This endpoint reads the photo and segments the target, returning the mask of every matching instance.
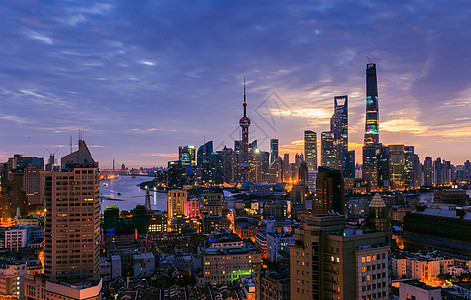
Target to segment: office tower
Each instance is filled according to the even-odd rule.
[[[261,181],[264,182],[268,182],[269,178],[269,165],[270,165],[269,161],[270,157],[270,153],[266,151],[263,151],[261,154]]]
[[[270,156],[269,175],[268,182],[271,183],[277,183],[282,181],[282,175],[281,171],[282,167],[281,162],[278,155],[279,155],[278,151],[279,141],[278,139],[271,139],[270,142]]]
[[[45,177],[45,205],[46,209],[45,224],[44,275],[51,280],[70,280],[98,278],[99,262],[100,216],[99,181],[98,164],[94,160],[84,140],[78,140],[78,150],[65,156],[61,160],[61,172],[53,172]]]
[[[271,164],[276,160],[277,160],[279,156],[278,152],[279,140],[277,139],[271,139],[270,142],[270,164]]]
[[[35,157],[26,157],[19,155],[15,155],[7,160],[9,161],[3,164],[3,170],[0,183],[1,192],[0,201],[0,225],[5,226],[10,226],[14,220],[15,215],[18,208],[27,215],[30,210],[29,203],[34,204],[40,204],[41,200],[39,194],[42,189],[42,182],[39,173],[44,170],[44,162],[43,158]]]
[[[298,171],[298,178],[297,182],[302,185],[302,186],[307,187],[308,183],[308,167],[306,162],[304,161],[302,161],[299,166]]]
[[[209,141],[199,147],[197,153],[197,166],[203,166],[203,165],[209,158],[208,159],[209,154],[213,152],[213,141]]]
[[[365,146],[377,143],[379,143],[379,117],[378,94],[377,80],[376,69],[376,64],[372,63],[368,63],[366,71],[366,118],[365,129],[364,144]]]
[[[316,182],[316,196],[312,207],[314,214],[328,214],[334,212],[344,215],[345,213],[345,203],[344,182],[340,170],[333,169],[331,168],[319,167]]]
[[[309,171],[313,171],[317,170],[317,139],[316,132],[308,130],[304,131],[304,154],[305,160],[307,163],[308,169]]]
[[[234,165],[233,158],[233,152],[232,148],[223,147],[225,148],[222,151],[223,166],[224,178],[224,182],[229,183],[233,182],[234,179],[233,174]]]
[[[379,143],[379,120],[378,115],[379,115],[377,79],[376,72],[376,64],[368,62],[366,72],[366,112],[365,131],[363,153],[362,176],[367,181],[369,189],[376,189],[378,185],[378,181],[382,182],[378,175],[378,155],[381,151],[377,144]]]
[[[335,96],[334,99],[334,114],[331,120],[331,127],[330,131],[334,134],[334,144],[336,159],[337,160],[335,164],[337,168],[341,170],[344,175],[347,171],[348,140],[348,96]]]
[[[355,178],[355,150],[352,150],[347,152],[346,169],[344,173],[344,177],[347,178]]]
[[[339,167],[337,164],[338,160],[337,159],[335,148],[335,144],[334,134],[331,132],[322,132],[321,135],[321,166],[324,167],[339,169]]]
[[[167,183],[167,187],[176,189],[177,188],[182,188],[185,183],[185,169],[184,169],[180,160],[176,161],[169,161],[168,164]]]
[[[384,232],[371,232],[358,229],[345,229],[345,216],[308,216],[307,221],[302,229],[295,229],[295,244],[290,246],[290,269],[291,299],[301,300],[324,299],[341,299],[345,300],[362,299],[390,299],[390,279],[389,275],[390,249]]]
[[[423,184],[424,186],[423,178],[424,174],[423,173],[423,165],[421,164],[419,156],[416,154],[414,154],[414,165],[413,163],[414,171],[414,187],[421,187]]]
[[[432,186],[433,184],[433,168],[432,157],[425,157],[424,164],[424,185],[427,186]]]
[[[251,175],[250,176],[249,180],[255,183],[258,183],[263,182],[262,161],[263,157],[263,153],[260,148],[259,148],[255,146],[251,150],[250,155],[251,153],[251,159],[250,159],[252,167]]]
[[[247,116],[246,109],[247,105],[246,98],[246,92],[245,75],[244,78],[244,94],[243,111],[244,113],[242,118],[240,119],[239,124],[242,129],[242,159],[241,163],[239,165],[241,179],[238,181],[243,183],[247,181],[251,170],[251,166],[249,160],[248,154],[249,142],[249,129],[251,122]]]
[[[444,184],[443,177],[443,165],[441,161],[441,158],[440,157],[433,161],[433,184],[436,185],[442,185]]]
[[[240,171],[239,167],[241,162],[242,162],[242,141],[238,140],[234,140],[233,163],[233,178],[236,182],[240,181]]]
[[[391,176],[390,165],[390,161],[391,149],[387,146],[379,143],[369,147],[376,147],[377,151],[377,180],[378,178],[377,186],[378,186],[384,189],[390,187]]]
[[[283,181],[285,182],[289,182],[291,179],[291,171],[290,167],[289,154],[284,154],[283,165]]]
[[[414,170],[415,172],[415,168],[414,164],[415,160],[414,146],[404,146],[404,184],[406,188],[412,188],[415,186],[415,182],[416,180]]]
[[[179,160],[182,161],[182,164],[184,167],[197,165],[196,164],[196,159],[195,154],[196,156],[196,150],[195,146],[187,145],[189,146],[180,146],[179,149]]]
[[[362,174],[362,178],[366,180],[369,188],[373,190],[377,188],[379,180],[381,182],[383,181],[378,178],[378,155],[380,155],[381,149],[380,144],[370,144],[372,145],[363,146],[362,154],[363,154]]]
[[[168,193],[168,203],[167,207],[168,217],[170,219],[177,215],[186,215],[187,211],[187,192],[183,190],[170,190]]]
[[[400,189],[404,187],[404,145],[389,145],[390,153],[390,177],[391,187],[394,189]]]

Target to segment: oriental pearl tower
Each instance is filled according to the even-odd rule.
[[[251,169],[251,165],[248,161],[248,147],[249,143],[248,141],[249,129],[251,122],[246,113],[247,102],[246,101],[246,91],[245,74],[244,76],[244,94],[243,111],[244,113],[242,118],[240,119],[239,124],[242,129],[242,160],[239,166],[241,177],[238,181],[242,184],[246,182],[250,173]]]

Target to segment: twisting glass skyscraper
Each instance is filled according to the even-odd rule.
[[[366,72],[366,114],[365,131],[363,153],[363,163],[362,168],[363,178],[366,179],[370,188],[375,189],[378,184],[378,156],[381,150],[381,145],[379,144],[378,117],[378,92],[376,70],[376,64],[368,62]]]
[[[372,63],[368,63],[366,71],[366,116],[365,131],[364,142],[365,146],[368,145],[379,143],[378,112],[378,89],[377,85],[376,64]]]

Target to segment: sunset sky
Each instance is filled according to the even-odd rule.
[[[179,145],[199,145],[211,139],[219,151],[224,146],[233,147],[233,140],[241,137],[238,121],[242,115],[243,73],[247,76],[248,115],[252,120],[250,139],[258,139],[260,148],[269,151],[269,138],[280,138],[280,154],[303,152],[303,131],[307,129],[320,133],[329,130],[329,120],[333,112],[333,96],[349,95],[349,133],[350,149],[357,150],[356,157],[360,162],[365,118],[365,73],[367,57],[377,64],[379,88],[380,141],[385,144],[415,145],[422,162],[425,156],[440,157],[458,165],[471,158],[471,6],[468,1],[116,1],[41,1],[13,0],[0,3],[0,162],[17,153],[30,156],[48,156],[48,150],[61,157],[69,153],[69,136],[76,142],[80,128],[95,159],[105,168],[111,167],[112,159],[116,159],[117,166],[140,167],[160,166],[176,158]]]

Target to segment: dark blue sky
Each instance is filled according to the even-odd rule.
[[[252,120],[251,136],[261,141],[261,147],[268,150],[267,138],[280,138],[280,153],[301,153],[303,130],[327,131],[333,108],[333,96],[349,94],[350,147],[358,150],[363,140],[365,100],[365,67],[368,57],[377,62],[380,106],[380,141],[386,144],[413,144],[422,159],[427,155],[440,156],[458,164],[469,158],[471,127],[471,77],[468,73],[471,65],[471,6],[468,1],[102,1],[17,1],[3,1],[0,5],[0,161],[16,153],[47,157],[47,148],[61,157],[68,153],[69,135],[76,141],[78,129],[82,129],[93,154],[103,167],[110,167],[112,158],[131,167],[162,165],[174,157],[179,145],[199,145],[205,140],[213,140],[215,145],[233,145],[233,139],[239,137],[238,120],[242,113],[242,77],[247,73],[248,113]]]

